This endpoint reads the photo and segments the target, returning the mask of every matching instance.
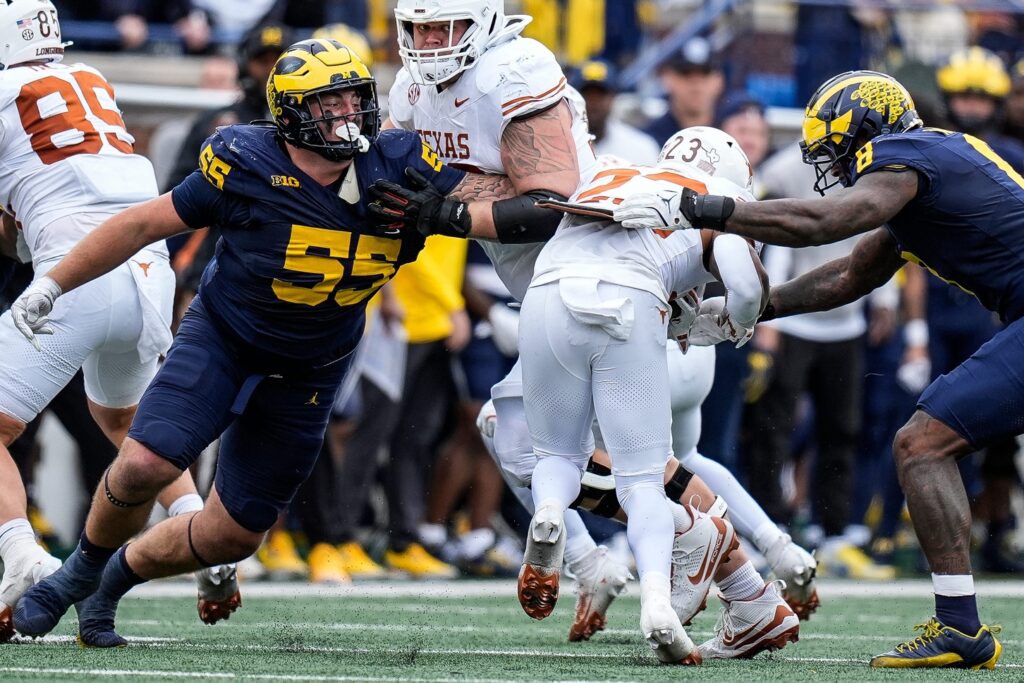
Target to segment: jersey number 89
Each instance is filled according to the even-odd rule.
[[[74,83],[57,76],[49,76],[31,81],[23,86],[16,101],[24,130],[30,136],[31,146],[44,164],[49,165],[77,154],[99,154],[105,149],[125,154],[133,153],[133,141],[115,104],[113,89],[103,78],[89,71],[75,71],[68,74],[74,79]]]

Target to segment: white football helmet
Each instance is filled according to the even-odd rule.
[[[504,38],[518,34],[532,19],[524,16],[506,16],[504,12],[504,0],[398,0],[395,12],[400,56],[414,83],[422,85],[436,85],[446,82],[467,69],[484,51]],[[471,24],[458,43],[438,49],[415,49],[414,24],[448,22],[451,35],[454,31],[454,21],[467,20]]]
[[[664,145],[659,156],[658,166],[675,167],[683,169],[696,169],[709,176],[726,179],[749,191],[752,186],[752,170],[748,157],[734,138],[721,130],[711,127],[695,126],[678,131]]]
[[[22,63],[39,60],[58,62],[63,59],[65,47],[70,44],[62,42],[57,10],[50,0],[6,0],[6,4],[0,4],[0,70]]]

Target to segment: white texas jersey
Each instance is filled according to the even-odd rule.
[[[419,132],[426,143],[449,165],[481,173],[505,174],[500,151],[501,138],[507,125],[513,120],[527,114],[548,108],[564,99],[569,103],[573,118],[572,131],[578,155],[581,178],[587,178],[596,171],[597,161],[591,146],[583,99],[568,83],[554,55],[540,43],[531,39],[516,37],[489,49],[453,84],[443,90],[413,83],[406,69],[400,70],[389,95],[390,117],[395,126]],[[527,290],[541,244],[503,245],[491,242],[480,242],[511,295],[521,301]]]
[[[562,221],[555,235],[546,244],[536,264],[532,286],[545,284],[567,278],[588,278],[648,291],[666,304],[677,295],[713,281],[715,277],[704,268],[701,232],[687,228],[673,231],[627,229],[609,219],[612,210],[630,194],[656,192],[660,184],[670,184],[676,191],[681,185],[702,194],[725,195],[745,201],[755,200],[749,192],[728,180],[712,177],[695,170],[684,175],[678,171],[646,166],[625,166],[604,169],[583,185],[567,203],[574,206]]]
[[[47,226],[60,218],[90,212],[114,212],[158,195],[152,164],[145,158],[133,153],[134,139],[127,132],[112,89],[100,73],[84,64],[23,66],[0,71],[0,207],[16,218],[36,265],[66,254],[91,228],[86,221],[79,230],[75,221],[62,221],[60,230],[47,231]]]

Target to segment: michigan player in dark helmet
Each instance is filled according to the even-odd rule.
[[[801,143],[805,162],[816,166],[818,190],[839,183],[846,188],[816,200],[781,200],[747,203],[683,192],[681,207],[684,226],[715,228],[770,243],[798,247],[823,244],[866,232],[850,256],[832,262],[773,289],[763,319],[832,308],[857,299],[888,280],[906,260],[918,263],[948,282],[974,294],[985,307],[999,314],[1007,326],[957,368],[933,382],[920,397],[916,412],[897,435],[893,448],[898,472],[915,528],[932,570],[936,615],[918,627],[923,633],[870,661],[874,667],[995,667],[1002,649],[991,628],[979,622],[969,555],[971,515],[956,463],[957,458],[996,440],[1024,432],[1024,242],[1024,179],[985,143],[970,135],[923,127],[907,89],[886,74],[859,70],[838,75],[821,86],[806,109]]]
[[[332,40],[316,39],[293,44],[279,59],[266,87],[273,125],[237,125],[219,129],[201,148],[199,169],[169,193],[117,215],[95,231],[14,304],[15,318],[26,337],[46,332],[46,318],[58,296],[111,269],[145,244],[191,228],[218,225],[222,238],[160,373],[148,388],[121,452],[95,497],[80,546],[56,576],[17,603],[14,626],[25,635],[49,632],[71,604],[77,603],[81,642],[105,648],[126,643],[113,629],[116,606],[123,593],[143,581],[250,555],[309,473],[320,449],[332,402],[363,331],[365,306],[372,295],[423,248],[425,236],[417,231],[377,229],[368,221],[369,185],[380,178],[402,187],[409,166],[420,181],[436,188],[428,203],[456,223],[483,206],[472,234],[494,233],[490,201],[466,205],[457,198],[499,196],[506,178],[473,176],[445,167],[413,131],[380,131],[376,89],[369,70],[349,49]],[[144,527],[155,492],[194,462],[203,448],[220,436],[221,448],[215,488],[203,513],[159,523],[129,546],[121,545]]]

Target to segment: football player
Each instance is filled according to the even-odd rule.
[[[71,604],[77,603],[81,641],[88,646],[109,647],[126,643],[114,630],[115,605],[128,589],[146,580],[249,557],[309,473],[320,450],[333,399],[363,332],[365,303],[405,263],[415,259],[426,238],[417,232],[379,231],[368,226],[367,189],[379,177],[403,183],[407,166],[448,194],[475,196],[508,194],[508,181],[446,168],[416,134],[403,131],[381,133],[375,84],[367,67],[346,48],[333,40],[317,39],[293,44],[277,61],[266,90],[274,124],[229,126],[219,129],[201,148],[199,169],[169,193],[129,209],[104,222],[23,293],[13,306],[14,321],[30,340],[64,315],[63,300],[149,243],[186,230],[215,224],[223,230],[218,248],[164,364],[145,393],[120,452],[96,496],[79,546],[62,568],[21,598],[15,610],[14,625],[27,636],[48,633]],[[190,466],[207,445],[222,438],[215,488],[202,512],[160,522],[128,546],[121,545],[143,527],[156,493]],[[491,201],[457,208],[473,215],[476,235],[495,236]]]
[[[917,411],[897,435],[893,447],[897,470],[916,531],[931,567],[935,600],[935,616],[917,627],[922,634],[871,660],[872,667],[941,667],[994,668],[1003,650],[992,629],[979,621],[970,561],[970,508],[955,460],[996,440],[1024,432],[1024,319],[1024,279],[1020,265],[1024,252],[1024,178],[982,141],[970,135],[923,127],[907,89],[889,75],[868,71],[845,72],[825,82],[812,97],[805,112],[802,145],[804,161],[817,169],[816,190],[840,184],[846,188],[821,199],[738,203],[725,196],[697,195],[682,189],[680,226],[721,230],[796,248],[827,243],[865,232],[852,254],[773,288],[762,319],[832,308],[855,300],[887,281],[907,260],[920,264],[941,278],[974,294],[987,309],[997,313],[1007,326],[958,367],[934,381],[919,398]],[[642,207],[626,207],[641,224],[660,226],[665,222]]]
[[[608,168],[598,173],[562,206],[569,214],[541,253],[523,307],[520,335],[526,417],[538,460],[531,477],[535,528],[551,529],[548,538],[527,540],[527,568],[559,566],[564,511],[580,494],[581,476],[592,454],[591,426],[596,415],[611,462],[617,497],[625,514],[630,544],[636,558],[641,585],[641,629],[662,662],[700,663],[701,658],[670,605],[674,520],[663,482],[666,454],[671,453],[671,412],[665,344],[674,300],[714,279],[722,280],[728,294],[715,315],[732,329],[726,338],[743,344],[750,337],[768,283],[755,252],[742,238],[706,232],[678,238],[676,232],[627,231],[611,220],[611,209],[633,193],[650,193],[658,207],[661,184],[673,183],[706,192],[712,190],[750,201],[750,165],[736,141],[715,129],[695,128],[682,131],[657,167]],[[778,628],[797,630],[798,618],[774,595],[787,616]],[[689,331],[691,319],[679,325]],[[711,300],[701,306],[710,311]]]
[[[504,15],[502,0],[462,0],[454,3],[435,0],[400,0],[396,11],[403,64],[390,94],[391,112],[385,126],[421,131],[425,140],[446,162],[496,174],[507,174],[517,192],[525,193],[524,200],[565,197],[573,193],[581,177],[589,177],[599,168],[589,143],[582,100],[566,83],[553,54],[537,42],[517,36],[530,17]],[[566,515],[567,534],[566,563],[578,578],[576,619],[570,631],[570,641],[590,638],[595,624],[604,622],[604,611],[625,584],[627,573],[593,542],[575,511]],[[802,615],[808,615],[817,601],[812,585],[813,560],[773,526],[774,532],[761,534],[777,575],[786,579],[793,591],[806,587],[800,595],[790,595]],[[512,245],[480,242],[513,299],[523,300],[541,244]],[[519,364],[491,391],[499,415],[495,443],[523,444],[529,435],[505,431],[526,426],[517,416],[522,410],[522,386]],[[743,491],[732,477],[717,476],[722,468],[708,458],[693,459],[695,472],[735,484],[729,491]],[[537,240],[554,232],[556,221],[518,221]],[[544,609],[530,608],[526,611],[537,619],[548,616],[554,601],[546,601]],[[520,454],[532,469],[532,449],[527,448]],[[503,409],[518,413],[500,420]],[[430,220],[417,221],[430,231]]]
[[[37,287],[47,287],[46,273],[85,236],[120,210],[154,197],[158,190],[150,161],[133,153],[134,138],[127,133],[111,87],[99,72],[83,64],[63,65],[64,47],[57,11],[49,0],[11,0],[0,7],[0,159],[0,203],[5,209],[0,238],[33,264]],[[112,272],[72,294],[44,330],[53,336],[37,338],[34,349],[22,340],[10,311],[0,318],[0,552],[5,570],[0,587],[0,643],[12,637],[11,610],[22,593],[61,565],[37,544],[27,517],[25,489],[7,447],[82,368],[91,415],[115,445],[121,445],[143,391],[157,371],[158,357],[170,347],[170,309],[175,283],[163,241],[124,254]],[[233,567],[219,567],[197,574],[200,589],[199,612],[204,622],[213,623],[235,611],[240,601]],[[204,505],[186,471],[162,491],[158,499],[172,515],[194,513]]]

